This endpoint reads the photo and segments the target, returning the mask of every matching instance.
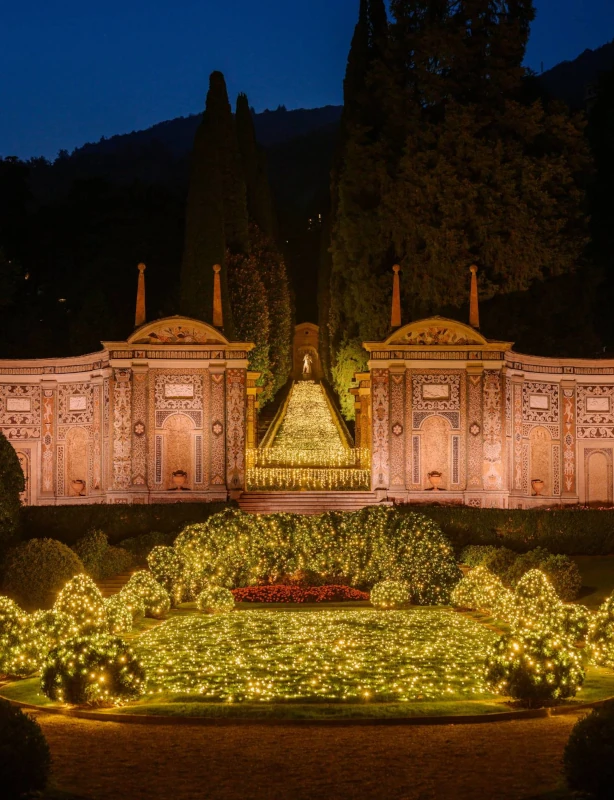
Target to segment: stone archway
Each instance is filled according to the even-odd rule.
[[[585,453],[585,501],[587,505],[595,507],[604,506],[611,506],[613,501],[613,481],[612,448],[586,448]]]

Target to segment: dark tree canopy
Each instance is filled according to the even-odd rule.
[[[19,528],[19,517],[21,505],[20,493],[24,491],[25,487],[24,475],[15,450],[1,431],[0,434],[0,549],[14,538]]]

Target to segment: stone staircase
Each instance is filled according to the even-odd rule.
[[[333,510],[340,511],[354,511],[359,510],[366,506],[377,504],[378,500],[376,494],[371,492],[349,491],[342,492],[328,491],[256,491],[243,493],[238,502],[241,509],[245,512],[253,514],[267,514],[280,512],[313,515]]]
[[[118,593],[127,583],[135,570],[129,570],[131,571],[97,582],[97,585],[102,595],[106,598]]]

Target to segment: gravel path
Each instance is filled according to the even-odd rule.
[[[533,798],[562,786],[562,752],[577,715],[493,724],[456,726],[275,727],[238,725],[219,727],[197,726],[146,726],[77,720],[35,711],[54,756],[54,781],[60,789],[93,800],[147,799],[194,800],[205,798],[212,800],[304,800],[308,798],[409,800]]]

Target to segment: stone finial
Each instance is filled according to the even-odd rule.
[[[393,266],[393,272],[394,274],[393,281],[392,312],[391,317],[391,328],[394,329],[401,327],[401,310],[400,287],[400,277],[399,279],[400,266],[397,264]]]
[[[223,314],[222,305],[221,282],[220,276],[221,268],[219,264],[213,265],[214,277],[213,308],[213,326],[217,328],[223,328]]]
[[[471,277],[470,304],[470,317],[469,321],[471,326],[476,329],[480,328],[479,315],[478,286],[477,281],[477,274],[478,270],[477,266],[473,265],[470,267]]]
[[[139,273],[138,280],[135,319],[135,328],[137,328],[144,324],[146,320],[145,285],[145,279],[144,272],[147,266],[143,263],[138,263],[138,269]]]

